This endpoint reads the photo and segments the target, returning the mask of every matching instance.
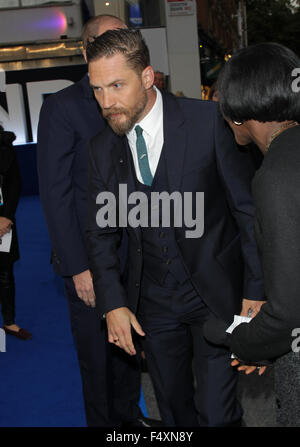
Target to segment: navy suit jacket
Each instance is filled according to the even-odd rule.
[[[85,234],[87,219],[88,154],[87,144],[89,140],[106,126],[90,86],[87,74],[80,81],[48,97],[43,104],[40,115],[38,130],[37,161],[38,167],[40,195],[52,246],[52,259],[55,271],[62,276],[71,276],[81,273],[89,268],[86,248]]]
[[[237,148],[230,130],[222,118],[215,103],[185,98],[177,98],[168,94],[163,94],[164,132],[164,147],[166,158],[169,192],[204,192],[205,209],[204,224],[205,228],[203,236],[197,239],[189,239],[185,237],[186,227],[174,229],[179,252],[195,286],[203,300],[215,314],[230,322],[234,313],[241,312],[241,298],[262,300],[264,296],[261,268],[254,237],[253,224],[254,209],[251,194],[251,180],[254,173],[248,154],[240,152]],[[126,281],[122,282],[119,262],[116,255],[121,235],[121,228],[98,228],[95,215],[101,206],[96,204],[98,192],[107,191],[114,193],[118,200],[119,184],[128,184],[128,195],[135,190],[135,180],[126,137],[116,136],[108,126],[103,132],[93,138],[90,143],[89,186],[88,250],[99,312],[103,313],[122,306],[128,306],[132,311],[136,311],[139,297],[143,262],[141,232],[140,228],[126,228],[129,244]]]

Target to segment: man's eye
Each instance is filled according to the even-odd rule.
[[[115,88],[120,88],[121,86],[121,84],[119,83],[117,83],[115,84],[114,85]]]
[[[94,91],[101,91],[102,90],[101,87],[94,87],[94,89],[93,87]]]

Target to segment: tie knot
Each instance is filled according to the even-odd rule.
[[[143,129],[138,125],[136,125],[135,128],[136,133],[137,137],[141,136],[143,132]]]

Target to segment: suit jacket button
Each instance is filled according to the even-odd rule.
[[[137,248],[137,253],[139,253],[140,254],[142,250],[140,249],[142,248]]]
[[[121,164],[124,163],[124,160],[121,158],[119,161]]]
[[[137,281],[135,285],[138,289],[139,286],[139,283]]]
[[[172,261],[171,259],[168,259],[166,262],[167,265],[170,265]]]

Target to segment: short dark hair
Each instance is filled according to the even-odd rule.
[[[88,63],[102,57],[110,57],[119,53],[124,55],[131,68],[140,73],[148,66],[150,65],[150,59],[149,50],[139,30],[123,29],[118,29],[116,30],[110,30],[97,37],[91,42],[88,43],[86,53]]]
[[[224,66],[219,76],[217,84],[221,112],[227,118],[233,121],[243,122],[251,119],[262,122],[296,120],[300,120],[300,94],[292,90],[292,83],[295,79],[292,75],[293,70],[300,67],[300,59],[293,51],[278,43],[261,43],[238,51]]]

